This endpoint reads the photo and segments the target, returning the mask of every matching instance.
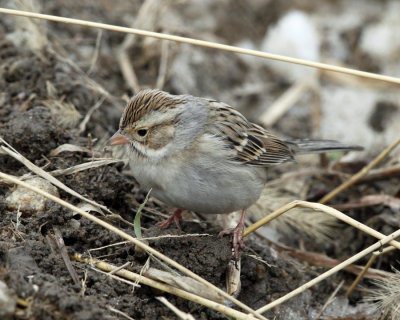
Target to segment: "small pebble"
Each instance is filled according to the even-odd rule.
[[[46,198],[41,195],[37,193],[20,186],[19,186],[7,196],[6,200],[6,204],[9,210],[18,210],[24,214],[32,214],[36,212],[45,210]],[[45,179],[38,177],[26,180],[26,183],[36,187],[41,190],[51,194],[55,196],[59,197],[58,189]]]
[[[7,286],[3,281],[0,281],[0,319],[11,319],[12,316],[15,312],[17,301],[17,295],[10,289]]]

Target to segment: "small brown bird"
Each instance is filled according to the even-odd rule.
[[[119,129],[108,141],[109,146],[126,144],[133,175],[143,188],[148,190],[152,187],[152,195],[172,207],[178,208],[170,218],[159,225],[165,229],[172,221],[180,222],[182,209],[209,214],[225,214],[242,209],[242,216],[236,228],[223,231],[219,234],[233,233],[233,249],[237,258],[239,248],[243,247],[242,237],[246,208],[255,203],[260,196],[265,184],[269,167],[294,160],[295,154],[317,153],[341,150],[360,150],[360,147],[346,145],[335,141],[321,140],[298,140],[288,141],[279,139],[261,127],[248,121],[242,114],[228,105],[218,101],[186,95],[174,95],[158,90],[143,90],[133,97],[127,105],[121,118]]]

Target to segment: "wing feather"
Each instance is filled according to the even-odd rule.
[[[219,137],[227,141],[227,148],[237,151],[233,160],[249,165],[266,167],[275,165],[290,161],[294,161],[294,154],[288,144],[273,135],[263,128],[250,122],[240,113],[226,104],[213,100],[207,100],[210,107],[209,120],[206,129],[208,133]]]

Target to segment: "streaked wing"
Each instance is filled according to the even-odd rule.
[[[208,100],[210,108],[210,116],[207,128],[207,133],[212,134],[226,140],[230,148],[236,151],[234,160],[245,164],[257,166],[270,166],[279,164],[290,161],[294,161],[294,155],[287,144],[261,127],[250,122],[240,113],[226,104],[212,100]]]

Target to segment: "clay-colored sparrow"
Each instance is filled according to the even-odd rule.
[[[129,154],[131,170],[134,176],[143,188],[148,189],[152,188],[152,195],[172,207],[180,208],[160,227],[166,227],[174,220],[178,223],[182,209],[211,214],[221,214],[242,210],[241,220],[236,228],[221,233],[232,233],[234,249],[237,255],[238,248],[243,246],[241,235],[244,227],[245,209],[257,201],[264,187],[268,167],[294,160],[294,154],[360,149],[333,141],[309,140],[284,141],[271,134],[263,128],[250,122],[240,113],[228,105],[214,100],[195,97],[188,95],[174,95],[158,90],[144,90],[135,95],[127,105],[121,118],[119,129],[108,142],[110,146],[126,144]]]

